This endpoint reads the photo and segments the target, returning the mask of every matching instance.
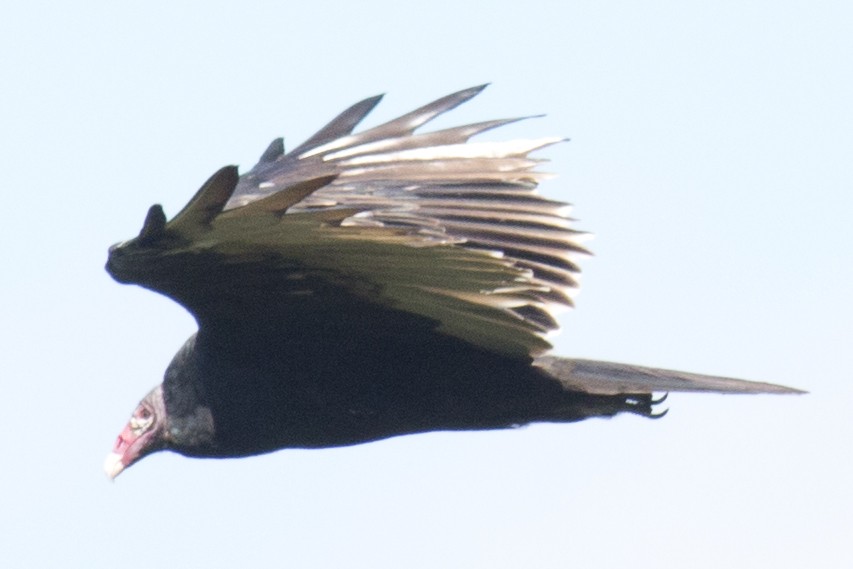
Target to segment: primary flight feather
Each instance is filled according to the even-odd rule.
[[[652,392],[689,391],[790,393],[798,390],[774,385],[613,363],[548,356],[546,334],[557,329],[556,310],[572,305],[583,234],[571,228],[567,205],[542,198],[535,190],[543,175],[530,153],[562,140],[556,137],[498,142],[468,142],[472,136],[519,119],[496,120],[423,133],[418,128],[478,94],[483,86],[451,94],[387,123],[353,134],[356,125],[380,102],[377,96],[353,105],[294,150],[285,154],[282,138],[272,142],[252,169],[241,175],[233,165],[218,170],[170,222],[159,205],[151,206],[138,237],[111,247],[106,268],[118,282],[138,284],[178,301],[196,318],[198,329],[169,364],[162,382],[141,401],[104,464],[111,478],[150,452],[167,449],[194,457],[242,457],[287,448],[318,448],[353,444],[424,431],[495,429],[541,421],[566,422],[627,412],[654,417]]]

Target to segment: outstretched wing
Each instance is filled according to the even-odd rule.
[[[582,234],[570,228],[567,205],[541,198],[534,190],[545,175],[534,170],[539,161],[528,154],[561,140],[556,138],[499,142],[468,142],[473,135],[519,119],[496,120],[419,134],[419,127],[480,93],[482,86],[449,95],[382,125],[352,135],[353,129],[381,99],[377,96],[351,106],[299,147],[285,154],[281,138],[272,142],[253,169],[238,177],[236,167],[225,167],[211,177],[181,212],[168,222],[159,206],[152,206],[139,237],[112,247],[107,269],[119,281],[136,283],[172,297],[194,314],[201,328],[237,329],[255,318],[290,330],[320,328],[332,321],[354,323],[346,330],[373,330],[410,314],[441,332],[489,350],[514,357],[535,355],[550,347],[543,335],[557,328],[555,309],[571,305],[571,293],[577,286],[577,255],[585,252],[578,242]]]

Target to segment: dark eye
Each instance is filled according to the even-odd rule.
[[[150,418],[152,414],[151,413],[147,408],[143,407],[141,407],[138,412],[137,414],[140,419],[146,420]]]

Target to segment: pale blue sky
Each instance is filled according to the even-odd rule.
[[[163,567],[542,568],[591,567],[674,568],[850,566],[853,519],[853,385],[853,224],[853,8],[846,2],[451,2],[407,3],[366,0],[343,2],[20,3],[0,11],[0,152],[6,208],[0,228],[3,297],[0,420],[0,567]],[[543,151],[558,178],[542,184],[543,194],[574,203],[579,227],[596,233],[576,310],[564,315],[556,353],[778,382],[812,391],[805,397],[672,395],[662,422],[630,417],[489,433],[424,435],[329,451],[287,451],[245,460],[206,461],[165,454],[149,457],[110,484],[101,471],[102,460],[135,404],[154,384],[195,323],[177,305],[142,289],[118,286],[101,270],[108,244],[136,235],[148,206],[158,201],[173,215],[216,168],[233,162],[249,168],[271,139],[282,134],[291,148],[349,104],[379,92],[389,93],[369,121],[377,123],[455,90],[489,81],[492,87],[439,124],[548,113],[489,136],[567,136],[572,141]]]

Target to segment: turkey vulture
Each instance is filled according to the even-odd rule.
[[[174,299],[194,316],[199,326],[165,370],[164,380],[140,402],[104,464],[110,478],[151,452],[167,449],[193,457],[241,457],[287,448],[336,447],[426,431],[497,429],[537,422],[569,422],[627,412],[655,418],[653,392],[684,391],[791,393],[797,390],[775,385],[613,363],[542,355],[551,347],[544,336],[558,328],[555,311],[572,305],[583,234],[571,228],[567,205],[540,197],[535,190],[542,177],[529,153],[562,140],[558,138],[468,143],[471,136],[520,119],[495,120],[421,133],[419,127],[477,95],[483,86],[451,94],[384,124],[353,134],[354,128],[382,98],[373,97],[351,106],[293,151],[285,154],[282,138],[273,141],[253,168],[240,176],[234,165],[215,173],[170,222],[159,205],[151,206],[138,237],[111,247],[106,268],[118,282],[138,284]]]

